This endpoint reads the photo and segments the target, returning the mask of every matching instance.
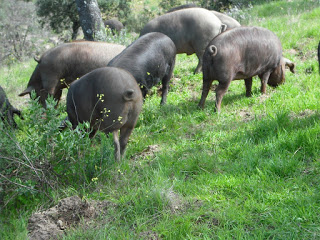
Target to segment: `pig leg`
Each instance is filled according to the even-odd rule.
[[[167,96],[169,88],[169,83],[172,76],[173,68],[174,70],[175,61],[173,61],[173,62],[170,66],[168,72],[164,77],[162,80],[162,98],[160,104],[163,105],[165,104],[167,100]]]
[[[98,130],[92,129],[90,133],[89,134],[89,138],[93,138],[95,135],[97,131]],[[107,133],[106,135],[108,136]]]
[[[231,79],[228,81],[219,82],[219,84],[217,88],[216,89],[216,96],[215,111],[219,113],[220,111],[222,99],[226,92],[229,86],[231,81],[233,80]]]
[[[262,94],[266,94],[266,91],[267,83],[271,73],[271,71],[267,71],[269,72],[265,72],[264,74],[260,75],[259,76],[261,80],[261,92]]]
[[[120,131],[117,130],[113,131],[114,149],[115,147],[114,152],[115,160],[118,162],[120,162],[120,149],[119,136],[119,132]]]
[[[202,93],[200,101],[198,105],[199,108],[204,108],[204,105],[208,94],[212,84],[213,80],[209,79],[207,72],[208,71],[204,71],[203,74],[203,84]]]
[[[121,156],[124,156],[126,148],[126,146],[129,140],[129,138],[133,130],[133,127],[125,127],[123,126],[120,130],[120,152]]]
[[[17,125],[14,119],[13,113],[12,110],[8,110],[9,114],[8,118],[11,126],[15,128],[17,127]]]
[[[6,122],[11,126],[15,128],[17,127],[15,120],[14,122],[13,114],[11,109],[7,109],[5,110],[6,114],[6,119],[3,118],[3,120],[6,120],[3,122]],[[6,106],[9,107],[11,106]]]
[[[61,98],[62,93],[62,89],[58,89],[55,93],[54,96],[54,98],[57,102],[56,108]]]
[[[205,81],[204,79],[203,84],[203,86],[202,93],[200,101],[198,105],[198,107],[203,108],[204,108],[204,105],[208,94],[213,81],[214,80]]]
[[[198,60],[198,64],[194,72],[194,74],[199,73],[202,71],[202,63],[203,51],[202,51],[198,53],[196,53],[196,54],[198,58],[199,62]]]
[[[251,97],[252,93],[251,91],[252,89],[252,77],[250,78],[245,79],[246,94],[246,97]]]

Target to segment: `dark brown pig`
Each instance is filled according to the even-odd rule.
[[[117,56],[109,62],[108,66],[116,67],[124,69],[131,73],[141,87],[143,97],[145,97],[149,89],[156,85],[161,81],[162,83],[162,96],[161,103],[165,105],[169,87],[169,82],[171,78],[175,63],[176,51],[175,45],[169,37],[159,32],[152,32],[154,33],[149,33],[139,38],[131,44]]]
[[[160,32],[170,37],[176,46],[177,54],[184,53],[189,55],[196,53],[199,60],[198,65],[195,70],[195,73],[200,71],[202,66],[202,57],[205,49],[209,42],[225,28],[225,27],[217,17],[208,10],[201,8],[187,8],[167,13],[154,19],[147,23],[141,31],[140,36],[144,35],[151,32]]]
[[[45,101],[49,94],[53,96],[59,102],[62,93],[62,89],[68,87],[74,80],[97,68],[106,66],[110,60],[122,51],[126,47],[121,45],[101,42],[81,41],[79,42],[65,43],[45,52],[40,59],[30,79],[27,87],[19,96],[30,94],[33,89],[39,97],[40,95],[40,102],[45,108],[46,104]]]
[[[115,19],[108,19],[110,20],[105,20],[104,23],[106,28],[108,27],[111,31],[113,35],[117,34],[121,33],[120,32],[124,27],[124,26],[119,20]]]
[[[106,134],[113,133],[114,144],[115,148],[115,158],[118,162],[125,151],[129,137],[135,126],[143,103],[141,91],[133,76],[125,70],[112,67],[103,67],[95,70],[87,74],[76,81],[70,86],[67,96],[67,108],[68,118],[75,129],[78,123],[89,122],[92,129],[90,136],[93,137],[98,130],[102,131]],[[119,129],[120,131],[120,141],[119,138]]]
[[[284,67],[289,66],[291,71],[294,72],[294,64],[287,59],[282,57],[282,47],[279,38],[272,32],[266,29],[259,27],[239,27],[226,31],[219,35],[210,42],[207,47],[203,57],[203,87],[201,99],[199,103],[199,107],[203,108],[210,88],[212,84],[213,80],[218,80],[219,83],[216,89],[216,99],[215,110],[219,112],[222,99],[228,88],[232,80],[245,79],[246,95],[251,97],[252,77],[257,75],[261,80],[261,92],[265,95],[267,82],[274,87],[285,82],[285,76]]]
[[[5,92],[1,86],[0,87],[0,117],[3,122],[6,123],[15,128],[17,126],[15,121],[14,118],[14,114],[16,114],[21,117],[21,113],[20,110],[17,109],[12,106],[7,97]]]

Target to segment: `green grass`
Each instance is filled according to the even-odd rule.
[[[2,67],[0,70],[0,76],[1,74],[0,83],[1,85],[4,89],[12,105],[23,108],[28,99],[28,97],[18,97],[18,94],[22,92],[27,86],[28,80],[29,82],[30,77],[34,70],[36,65],[36,63],[32,58],[32,60],[20,64],[12,65],[8,67]]]
[[[147,239],[156,236],[162,239],[320,239],[320,233],[320,117],[319,108],[320,85],[316,50],[320,35],[319,27],[320,9],[318,1],[297,1],[277,1],[256,6],[246,12],[252,16],[247,19],[248,25],[258,25],[272,30],[280,37],[284,50],[284,56],[296,63],[296,75],[287,71],[285,84],[277,88],[268,88],[266,97],[259,93],[260,81],[255,79],[253,85],[253,97],[245,98],[244,81],[233,81],[223,100],[220,115],[213,113],[215,93],[210,91],[204,110],[197,109],[197,104],[201,96],[202,74],[192,75],[193,70],[197,63],[196,56],[178,55],[167,104],[160,107],[160,98],[156,92],[146,99],[137,126],[130,138],[126,158],[118,164],[113,161],[112,156],[103,155],[104,148],[108,148],[112,140],[100,136],[91,146],[96,153],[87,153],[95,159],[103,156],[101,170],[91,170],[90,175],[99,178],[94,184],[68,185],[49,191],[54,203],[48,201],[46,196],[36,194],[18,208],[9,204],[0,217],[0,239],[25,239],[27,218],[38,208],[49,208],[65,197],[78,194],[88,199],[112,201],[116,206],[108,209],[96,226],[71,229],[64,239]],[[4,85],[12,102],[28,112],[29,105],[20,104],[21,99],[15,96],[26,86],[35,64],[31,61],[1,71],[0,85]],[[25,139],[24,131],[16,133],[21,139]],[[148,149],[149,145],[156,145],[154,152]]]

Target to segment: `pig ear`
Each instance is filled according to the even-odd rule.
[[[126,91],[125,92],[123,95],[124,100],[127,101],[132,101],[134,97],[135,96],[134,91],[133,89],[130,89]]]
[[[217,52],[217,47],[214,45],[210,45],[208,48],[209,52],[212,56],[216,56]]]
[[[19,94],[19,96],[23,96],[27,94],[30,94],[32,90],[35,90],[35,88],[31,86],[30,86],[26,88],[23,92]]]
[[[34,60],[39,63],[40,63],[40,58],[38,56],[34,56]]]
[[[295,64],[288,59],[287,58],[283,58],[284,62],[285,62],[285,66],[289,67],[291,72],[294,73],[295,73]]]
[[[222,23],[220,29],[220,33],[221,33],[227,30],[227,25]]]

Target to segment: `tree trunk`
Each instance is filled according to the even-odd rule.
[[[72,40],[76,40],[76,38],[77,38],[80,26],[80,22],[73,22],[72,29],[73,30],[72,35]]]
[[[79,15],[80,20],[80,24],[82,28],[84,34],[84,38],[87,40],[94,41],[104,41],[106,40],[106,36],[104,24],[101,17],[101,13],[99,8],[98,5],[97,0],[76,0],[77,8]]]

